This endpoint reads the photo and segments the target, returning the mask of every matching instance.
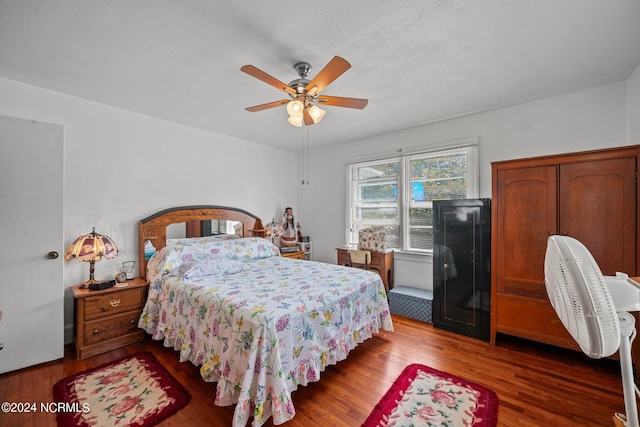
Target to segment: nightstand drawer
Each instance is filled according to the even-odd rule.
[[[303,260],[305,259],[303,251],[298,251],[294,252],[282,252],[280,256],[294,259],[299,259]]]
[[[106,316],[143,308],[145,289],[141,288],[134,289],[124,290],[119,292],[109,293],[85,298],[84,320],[90,320]]]
[[[108,318],[84,323],[84,345],[93,344],[112,338],[121,336],[138,330],[138,320],[142,311],[136,311]]]

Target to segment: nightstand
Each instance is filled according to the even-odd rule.
[[[305,258],[305,252],[302,250],[298,250],[300,251],[292,252],[281,252],[281,256],[289,258],[299,259],[304,260]]]
[[[76,356],[78,360],[90,357],[142,340],[144,336],[144,331],[138,327],[138,322],[146,300],[148,284],[144,279],[134,278],[126,282],[127,286],[113,287],[103,290],[90,290],[76,285],[71,287],[74,297],[74,315]]]
[[[300,245],[301,249],[304,253],[304,259],[308,260],[312,260],[313,259],[312,250],[312,242],[308,241],[304,242],[300,242]]]

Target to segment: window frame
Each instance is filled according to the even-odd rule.
[[[479,193],[479,149],[478,137],[454,143],[416,149],[405,152],[400,148],[394,153],[365,158],[347,159],[346,164],[346,211],[345,246],[352,246],[357,244],[358,240],[356,224],[361,222],[355,219],[356,209],[357,185],[360,181],[356,177],[357,168],[365,166],[399,161],[398,184],[398,248],[393,249],[399,252],[419,254],[432,254],[434,249],[411,248],[410,243],[410,230],[418,228],[433,228],[433,224],[429,226],[411,226],[409,221],[410,209],[416,207],[433,209],[433,201],[417,202],[412,202],[411,177],[411,161],[422,158],[437,157],[460,154],[465,154],[467,158],[466,178],[467,182],[467,193],[465,198],[477,198]],[[377,221],[367,221],[373,223]]]
[[[363,222],[369,225],[378,226],[398,226],[400,232],[402,231],[400,227],[402,211],[401,206],[402,193],[401,178],[401,162],[397,156],[369,161],[355,163],[347,167],[347,184],[348,188],[347,193],[347,219],[346,244],[351,245],[357,243],[358,225]],[[371,184],[375,185],[376,182],[392,181],[397,180],[396,187],[397,191],[396,202],[379,203],[378,207],[385,208],[397,208],[397,220],[379,219],[371,219],[362,221],[357,219],[358,203],[358,190],[362,185]],[[358,179],[357,175],[358,169],[389,163],[398,163],[398,173],[395,178],[386,176],[381,178]]]

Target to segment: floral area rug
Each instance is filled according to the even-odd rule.
[[[192,399],[188,392],[166,370],[150,352],[140,352],[119,360],[67,377],[54,385],[53,396],[58,405],[57,418],[58,426],[70,427],[77,426],[153,426],[170,416],[185,406]]]
[[[406,367],[377,405],[361,427],[445,426],[450,427],[473,426],[497,426],[498,398],[493,391],[450,374],[419,364],[413,364]]]

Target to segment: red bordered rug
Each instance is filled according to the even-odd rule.
[[[170,375],[150,352],[140,352],[110,363],[67,377],[54,385],[53,393],[54,399],[59,404],[64,401],[57,412],[57,422],[60,427],[87,426],[153,426],[172,415],[183,407],[190,401],[191,397],[178,381]]]
[[[407,366],[372,411],[361,427],[440,426],[457,427],[461,426],[492,427],[497,425],[498,397],[494,392],[482,386],[467,381],[451,374],[433,369],[425,365],[413,364]]]

